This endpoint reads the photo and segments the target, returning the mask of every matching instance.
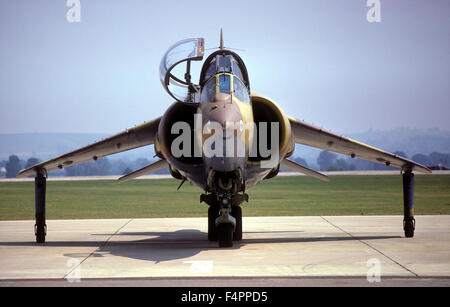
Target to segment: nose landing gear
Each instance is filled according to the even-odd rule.
[[[208,214],[208,241],[218,241],[219,247],[233,247],[233,241],[238,241],[242,240],[242,209],[240,205],[243,201],[248,201],[248,194],[237,194],[229,196],[215,194],[202,194],[200,198],[200,202],[205,202],[209,205]]]

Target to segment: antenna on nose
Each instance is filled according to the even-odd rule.
[[[222,28],[221,27],[220,34],[220,47],[219,45],[220,50],[223,50],[224,48],[223,31]]]

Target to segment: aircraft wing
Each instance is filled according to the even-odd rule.
[[[24,177],[36,174],[39,170],[47,172],[53,170],[71,166],[91,160],[96,160],[101,157],[129,150],[148,145],[154,144],[160,120],[160,118],[158,118],[122,132],[113,136],[55,158],[38,164],[22,171],[18,173],[17,177]]]
[[[289,118],[295,143],[301,144],[326,150],[339,153],[358,158],[378,163],[393,166],[405,170],[409,169],[431,174],[431,170],[427,167],[402,157],[351,139],[341,136],[304,122],[293,118]]]

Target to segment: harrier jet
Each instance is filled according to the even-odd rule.
[[[49,171],[61,169],[109,155],[153,144],[158,161],[117,179],[122,182],[165,168],[178,180],[191,182],[203,190],[199,201],[208,204],[208,241],[218,241],[219,247],[230,247],[234,242],[242,239],[242,211],[240,205],[248,200],[247,190],[261,181],[277,176],[281,166],[328,182],[326,175],[289,160],[295,149],[295,144],[301,144],[399,168],[403,174],[404,212],[403,226],[406,237],[413,237],[415,226],[413,207],[414,171],[432,173],[428,168],[415,162],[342,136],[335,134],[286,115],[276,102],[251,90],[249,74],[243,61],[237,53],[224,47],[221,31],[220,46],[207,57],[200,72],[198,84],[193,83],[191,73],[191,62],[203,61],[205,50],[203,38],[186,39],[174,44],[163,57],[160,66],[160,79],[165,90],[175,101],[162,116],[113,136],[21,171],[17,177],[35,176],[36,242],[44,243],[46,234],[45,211],[46,177]]]

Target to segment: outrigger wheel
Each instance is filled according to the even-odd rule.
[[[404,219],[404,227],[405,237],[410,238],[414,237],[415,225],[415,220],[412,216],[412,218],[408,218]]]

